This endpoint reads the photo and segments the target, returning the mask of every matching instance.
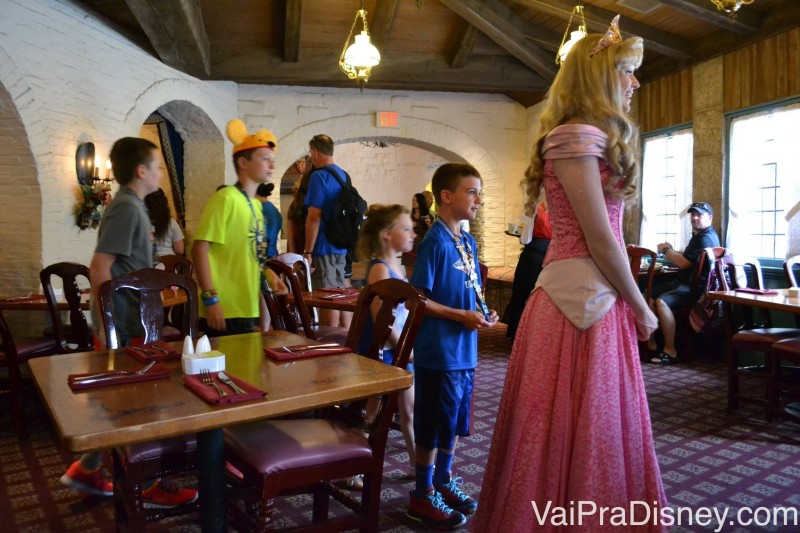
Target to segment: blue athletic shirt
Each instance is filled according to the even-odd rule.
[[[327,168],[312,171],[309,182],[308,192],[305,198],[304,205],[321,209],[322,217],[316,242],[313,251],[314,255],[346,254],[348,250],[332,245],[327,239],[325,233],[326,224],[324,219],[329,216],[343,188]],[[346,176],[339,166],[329,165],[336,169],[341,180],[346,183]]]
[[[434,302],[456,309],[476,310],[476,296],[474,290],[468,283],[468,279],[462,259],[445,227],[439,222],[433,224],[420,244],[416,262],[410,282],[425,293]],[[433,317],[426,315],[424,319],[414,347],[414,363],[416,367],[442,371],[473,369],[477,366],[477,332],[466,329],[461,322]],[[477,246],[473,237],[462,230],[461,241],[470,243],[479,281],[480,273],[477,264]]]

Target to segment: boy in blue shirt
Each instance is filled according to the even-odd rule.
[[[477,329],[492,327],[498,322],[497,313],[486,306],[481,285],[476,242],[472,236],[461,230],[461,222],[474,220],[481,202],[481,179],[476,169],[468,164],[449,163],[437,168],[432,180],[432,187],[438,208],[438,216],[420,245],[411,283],[429,297],[426,315],[414,347],[415,383],[415,402],[414,425],[416,448],[416,487],[411,493],[406,516],[435,529],[454,529],[466,523],[466,515],[477,510],[477,502],[460,490],[461,478],[452,476],[451,467],[458,436],[469,436],[469,412],[473,386],[474,371],[477,365]]]

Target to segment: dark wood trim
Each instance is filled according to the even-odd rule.
[[[731,18],[725,13],[720,11],[713,6],[709,0],[670,0],[669,7],[715,26],[722,30],[740,35],[749,35],[759,30],[761,23],[760,16],[755,12],[746,8],[740,8],[735,17]]]
[[[211,74],[211,59],[210,46],[203,22],[200,3],[177,0],[125,0],[128,6],[141,26],[162,61],[172,67],[195,76]]]
[[[302,0],[286,0],[285,30],[284,39],[284,47],[283,58],[285,62],[298,62],[299,60],[302,8]]]
[[[624,19],[620,24],[623,35],[638,35],[645,40],[645,48],[678,59],[687,59],[692,57],[692,48],[691,43],[672,34],[631,19]],[[517,3],[531,7],[549,15],[563,19],[566,24],[575,5],[575,0],[517,0]],[[607,30],[612,19],[618,13],[584,4],[584,16],[589,30],[594,32],[603,33]]]
[[[556,66],[553,57],[545,51],[528,43],[525,38],[525,25],[511,10],[508,6],[498,0],[440,0],[442,4],[456,13],[503,48],[520,61],[545,79],[551,80],[556,76]]]
[[[463,68],[474,47],[475,43],[480,32],[475,27],[468,23],[467,22],[458,40],[454,44],[450,56],[450,64],[451,68]]]
[[[398,0],[378,0],[375,10],[375,13],[369,26],[371,39],[374,46],[376,46],[382,55],[385,55],[389,41],[389,35],[393,25],[398,5]]]

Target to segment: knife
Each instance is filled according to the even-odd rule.
[[[323,344],[306,345],[304,346],[295,348],[285,347],[280,348],[290,348],[294,352],[301,352],[318,349],[340,347],[339,343],[325,343]]]

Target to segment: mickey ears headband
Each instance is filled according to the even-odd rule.
[[[591,58],[596,54],[612,44],[622,43],[623,39],[619,29],[619,21],[620,15],[616,15],[612,20],[608,29],[600,40],[592,49],[589,54]]]
[[[270,148],[277,149],[277,139],[271,131],[262,128],[252,135],[248,134],[245,124],[239,119],[233,119],[228,122],[226,129],[226,133],[229,139],[234,143],[233,154],[247,150],[266,147]]]

